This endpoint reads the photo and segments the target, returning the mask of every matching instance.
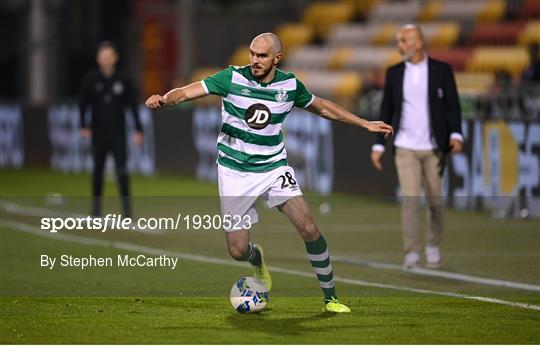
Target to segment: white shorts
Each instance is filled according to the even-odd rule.
[[[232,217],[232,223],[231,227],[224,227],[225,232],[236,231],[242,229],[249,229],[249,226],[258,222],[258,215],[255,207],[255,203],[258,197],[262,197],[267,207],[272,208],[285,202],[293,197],[303,195],[296,180],[293,168],[289,166],[282,166],[268,172],[257,173],[237,171],[218,164],[218,182],[220,198],[221,210],[223,217]]]

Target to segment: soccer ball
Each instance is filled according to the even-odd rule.
[[[269,294],[267,289],[261,281],[253,277],[242,277],[236,281],[231,290],[230,295],[230,301],[233,308],[240,313],[258,313],[265,309],[267,305]]]
[[[51,206],[60,206],[64,204],[64,200],[63,196],[59,193],[48,193],[45,198],[45,201],[46,205]]]

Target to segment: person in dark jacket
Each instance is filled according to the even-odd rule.
[[[119,57],[116,49],[112,42],[106,41],[98,45],[97,56],[97,63],[99,68],[88,73],[83,80],[80,96],[80,113],[81,135],[92,140],[92,152],[94,162],[92,184],[93,201],[91,215],[96,216],[101,216],[101,199],[103,187],[103,174],[107,155],[110,151],[113,155],[123,209],[124,217],[131,217],[129,182],[127,164],[127,148],[125,109],[129,108],[134,117],[136,129],[134,140],[138,146],[143,140],[143,131],[139,117],[137,101],[137,93],[134,85],[129,78],[117,72],[116,66]],[[90,116],[88,121],[86,113],[90,108]]]
[[[401,28],[397,34],[398,48],[404,61],[391,67],[387,71],[380,114],[381,120],[393,126],[396,132],[392,142],[395,156],[395,160],[402,197],[402,213],[401,217],[405,256],[403,265],[408,268],[420,265],[422,245],[419,228],[420,197],[423,189],[429,206],[430,220],[426,235],[426,267],[435,268],[441,266],[442,258],[439,247],[442,239],[443,225],[442,179],[447,153],[459,153],[464,145],[461,127],[461,113],[458,94],[452,69],[447,63],[430,58],[425,51],[423,33],[418,26],[409,24]],[[381,159],[385,149],[385,138],[378,136],[371,153],[371,160],[376,169],[382,170]]]
[[[529,47],[530,64],[525,70],[522,75],[522,82],[534,84],[540,84],[540,56],[539,54],[540,50],[540,45],[537,43],[532,43]]]

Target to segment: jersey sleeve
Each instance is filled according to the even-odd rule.
[[[226,96],[229,92],[232,76],[232,68],[230,67],[223,70],[213,75],[202,80],[202,84],[207,94],[211,94],[215,95]]]
[[[301,81],[297,79],[296,81],[297,85],[296,88],[296,92],[294,102],[294,106],[301,108],[305,108],[307,107],[313,102],[314,98],[313,94],[309,91]]]

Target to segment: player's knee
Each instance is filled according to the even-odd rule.
[[[319,232],[318,228],[314,222],[310,221],[311,222],[307,222],[302,226],[301,235],[304,241],[314,241],[318,239],[320,233]]]

